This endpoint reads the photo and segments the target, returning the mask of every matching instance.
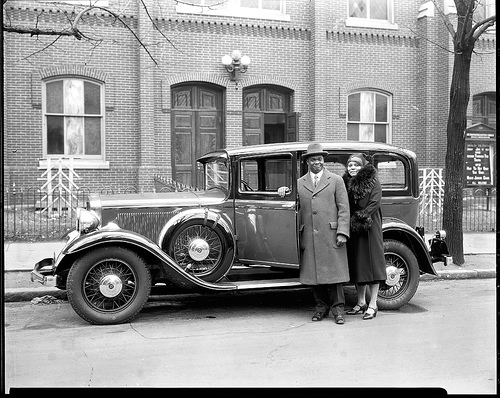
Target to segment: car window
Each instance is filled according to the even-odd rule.
[[[401,156],[390,153],[376,153],[372,155],[365,154],[372,164],[377,168],[378,172],[379,180],[381,184],[384,195],[404,195],[409,194],[409,174],[407,164]],[[338,175],[343,176],[346,171],[347,160],[352,153],[348,153],[344,152],[340,153],[330,152],[325,158],[325,168],[330,171]],[[303,171],[304,173],[307,171],[306,166]]]
[[[333,155],[331,154],[326,157],[324,165],[325,169],[326,169],[331,172],[340,176],[344,176],[346,169],[346,164],[348,156],[349,155]]]
[[[220,188],[227,191],[229,186],[229,176],[227,163],[227,159],[217,158],[211,161],[206,163],[205,168],[205,189]]]
[[[288,155],[270,156],[244,159],[240,161],[240,171],[239,192],[251,193],[252,192],[271,192],[276,193],[278,188],[282,186],[292,187],[292,160],[291,155],[287,154]]]
[[[378,170],[379,179],[383,190],[388,191],[407,191],[409,188],[408,174],[407,169],[405,166],[405,162],[401,158],[396,155],[390,154],[375,154],[373,158],[375,166]]]

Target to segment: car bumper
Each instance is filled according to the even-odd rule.
[[[50,287],[57,287],[57,277],[56,272],[58,261],[63,257],[64,249],[60,252],[57,258],[54,252],[54,257],[46,258],[36,263],[31,273],[31,282],[38,282],[45,286]],[[79,232],[75,231],[71,231],[67,236],[67,240],[65,248],[69,245],[80,236]]]
[[[45,286],[51,287],[55,287],[56,281],[56,277],[54,274],[54,270],[55,258],[46,258],[36,263],[31,273],[31,282],[38,282]]]

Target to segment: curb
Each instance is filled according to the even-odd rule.
[[[450,270],[448,271],[437,271],[438,275],[436,276],[428,274],[421,275],[420,280],[423,281],[428,281],[448,279],[477,279],[496,278],[496,270]]]
[[[5,289],[4,296],[4,302],[28,302],[37,297],[41,297],[46,295],[51,296],[57,299],[67,300],[67,291],[52,287],[41,287],[29,288],[11,288]],[[420,281],[425,282],[431,281],[446,280],[473,279],[481,279],[496,278],[496,270],[492,269],[487,270],[459,270],[437,271],[437,276],[426,274],[420,276]],[[10,270],[9,272],[14,272],[14,270]]]
[[[4,298],[4,302],[28,302],[32,300],[37,297],[40,297],[48,295],[61,300],[67,300],[67,293],[65,290],[61,290],[57,288],[46,288],[42,287],[40,288],[13,288],[5,289]]]

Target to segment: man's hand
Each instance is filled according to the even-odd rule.
[[[278,193],[281,198],[285,197],[285,195],[290,193],[291,191],[288,187],[284,186],[278,188]]]
[[[338,234],[337,237],[337,246],[341,247],[347,242],[347,238],[346,236],[342,234]]]

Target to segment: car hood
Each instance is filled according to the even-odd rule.
[[[101,209],[109,209],[113,208],[117,209],[146,208],[181,207],[201,206],[219,203],[225,199],[226,195],[221,189],[212,189],[208,191],[193,191],[177,192],[155,193],[109,194],[102,194],[97,197],[100,202]]]

